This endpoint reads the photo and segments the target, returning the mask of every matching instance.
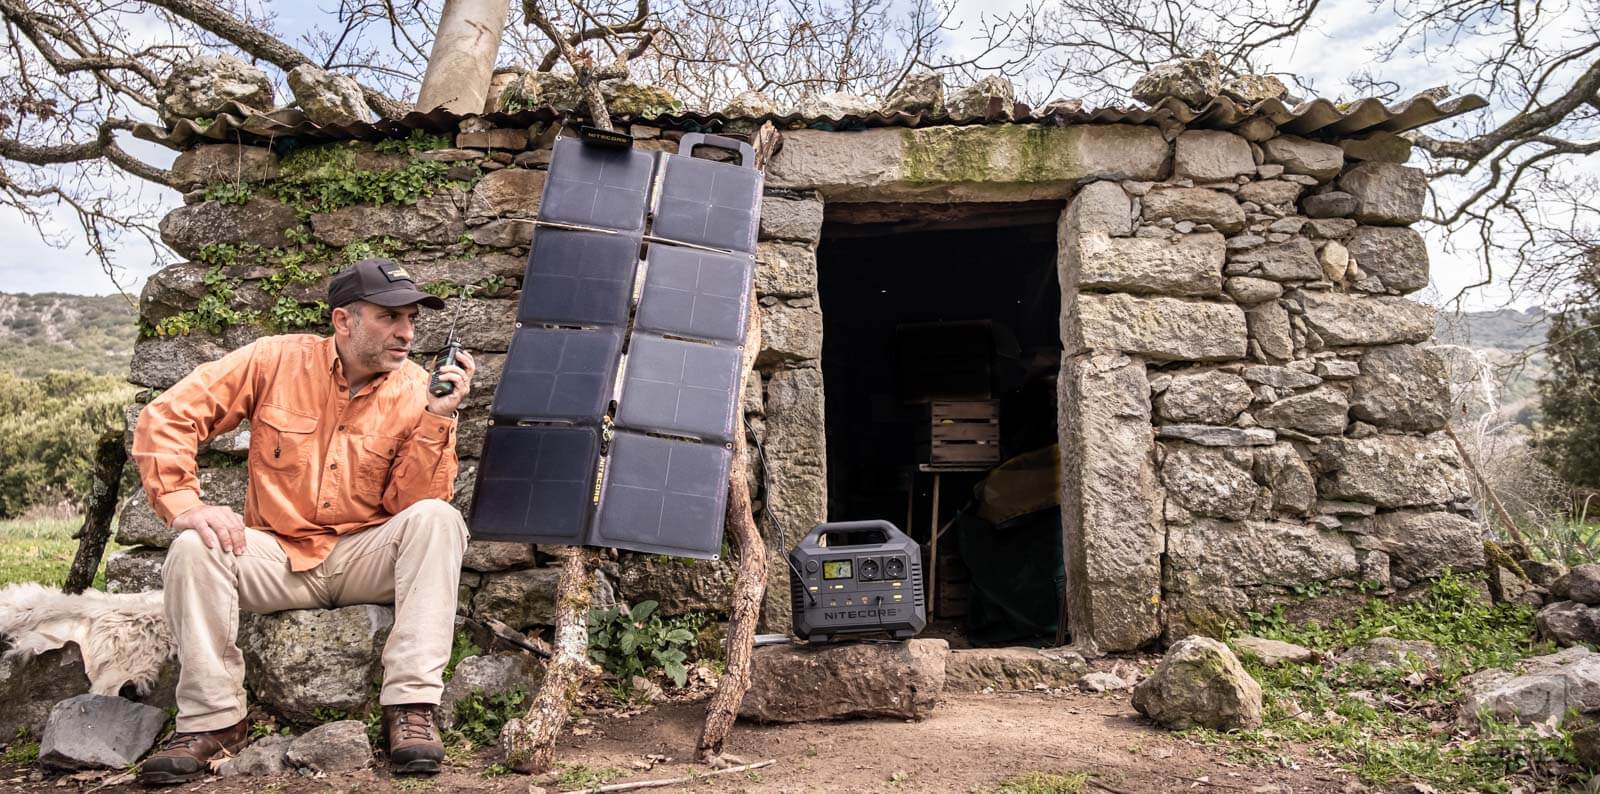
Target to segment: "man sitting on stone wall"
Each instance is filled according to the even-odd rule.
[[[442,674],[450,653],[460,568],[468,533],[461,515],[449,505],[457,467],[455,411],[469,390],[475,362],[465,353],[441,375],[455,387],[442,397],[428,392],[429,374],[408,359],[420,306],[442,310],[444,301],[420,291],[398,263],[368,259],[335,276],[329,288],[334,336],[287,335],[262,338],[190,373],[143,409],[132,448],[151,505],[179,534],[172,544],[163,569],[165,612],[179,651],[176,734],[139,769],[139,780],[150,785],[177,784],[206,774],[212,757],[241,750],[248,741],[243,656],[235,641],[241,608],[256,613],[394,602],[396,618],[382,655],[385,676],[380,698],[391,763],[397,772],[436,772],[444,750],[432,713],[442,694]],[[250,423],[249,482],[244,514],[202,502],[197,477],[196,450],[207,438],[233,428],[246,418]]]

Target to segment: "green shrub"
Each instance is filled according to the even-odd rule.
[[[136,390],[118,378],[84,373],[53,372],[40,378],[24,378],[0,370],[0,518],[17,517],[31,507],[79,500],[88,485],[96,442],[103,433],[121,428],[123,408]]]
[[[630,608],[623,604],[591,612],[589,629],[590,639],[589,653],[592,660],[627,685],[636,674],[642,676],[653,670],[661,669],[681,688],[687,681],[686,660],[695,640],[695,632],[684,626],[664,622],[657,613],[657,601],[644,601]]]
[[[475,745],[486,746],[496,742],[505,723],[514,718],[522,716],[526,711],[527,691],[516,689],[509,692],[493,695],[485,695],[480,692],[475,692],[457,704],[455,715],[455,730]]]

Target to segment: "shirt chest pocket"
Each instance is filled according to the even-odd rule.
[[[366,435],[354,437],[353,450],[357,481],[362,485],[380,490],[386,483],[394,460],[403,439],[377,435]]]
[[[256,460],[268,469],[283,471],[298,469],[304,466],[314,443],[315,434],[319,421],[316,417],[297,413],[281,406],[268,404],[260,406],[251,420],[254,440],[252,447],[257,453]]]

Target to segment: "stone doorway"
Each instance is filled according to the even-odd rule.
[[[980,517],[974,489],[1000,462],[1027,455],[1049,461],[1057,438],[1056,381],[1061,353],[1057,229],[1061,200],[947,204],[829,203],[817,258],[818,293],[823,319],[822,371],[825,388],[828,521],[886,519],[906,530],[925,548],[925,573],[936,585],[930,612],[936,631],[960,642],[1012,644],[1055,639],[1060,602],[1058,565],[1060,549],[1059,512],[1048,505],[993,529]],[[933,466],[931,412],[935,400],[952,402],[998,419],[997,443],[979,443],[975,462]],[[937,565],[931,560],[933,530],[942,526]],[[986,517],[1006,510],[1005,501],[992,497]],[[933,494],[936,476],[940,493],[936,515]]]

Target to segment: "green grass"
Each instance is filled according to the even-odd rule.
[[[1027,773],[1006,778],[998,783],[995,787],[986,789],[973,789],[978,794],[1077,794],[1083,792],[1088,779],[1088,773],[1078,772],[1067,774],[1033,771]]]
[[[583,790],[596,788],[622,775],[623,771],[619,769],[607,767],[597,768],[579,764],[561,766],[556,783],[563,790],[571,790],[576,789]]]
[[[37,582],[53,587],[60,587],[65,581],[78,545],[71,536],[81,525],[81,519],[24,519],[0,520],[0,586],[21,582]],[[105,589],[103,559],[92,586],[98,589]],[[110,540],[104,556],[109,557],[112,552],[123,547]]]
[[[1508,792],[1514,784],[1578,784],[1569,732],[1490,724],[1475,734],[1457,730],[1453,722],[1462,694],[1460,680],[1472,672],[1492,667],[1510,668],[1520,658],[1552,652],[1553,646],[1533,640],[1533,609],[1483,604],[1469,579],[1447,575],[1437,582],[1423,601],[1402,607],[1374,599],[1352,623],[1335,623],[1329,627],[1287,625],[1280,616],[1256,616],[1253,633],[1330,653],[1381,636],[1434,642],[1442,653],[1437,669],[1419,665],[1378,668],[1370,665],[1321,662],[1265,668],[1249,657],[1243,663],[1262,686],[1265,724],[1257,730],[1224,734],[1207,730],[1189,731],[1191,739],[1228,750],[1236,760],[1270,765],[1306,749],[1332,759],[1369,782],[1381,784],[1421,781],[1445,790]]]

